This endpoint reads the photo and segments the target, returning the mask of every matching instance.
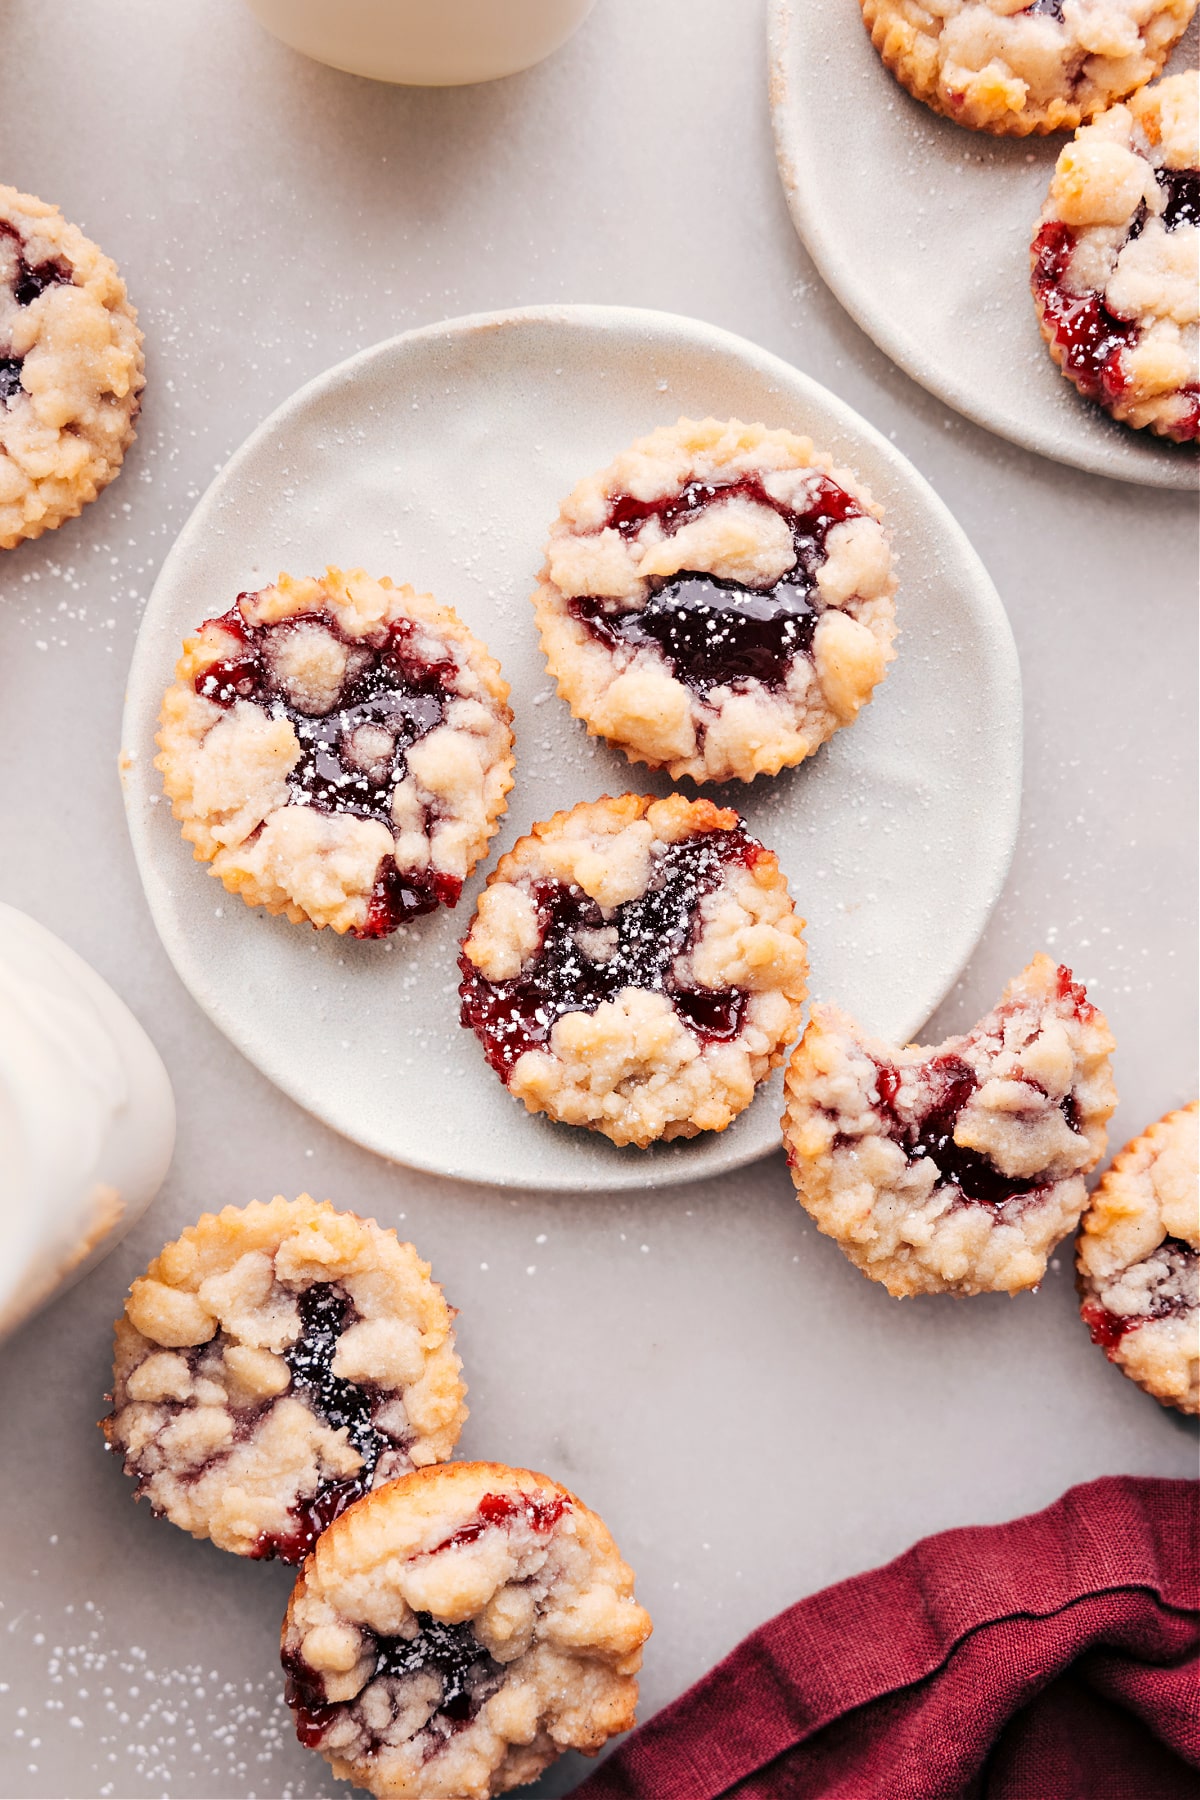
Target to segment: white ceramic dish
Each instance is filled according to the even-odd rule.
[[[246,0],[252,11],[274,35],[306,55],[344,71],[391,83],[431,86],[450,86],[483,82],[522,71],[553,53],[579,28],[595,0]]]
[[[1013,442],[1085,471],[1164,488],[1189,489],[1197,483],[1196,452],[1119,425],[1081,397],[1056,369],[1042,341],[1029,291],[1029,243],[1065,134],[1016,140],[996,139],[943,120],[907,94],[887,71],[863,27],[859,0],[771,0],[769,11],[771,104],[780,171],[794,224],[823,278],[864,331],[907,373],[956,410]],[[1172,60],[1172,69],[1195,63],[1195,27]]]
[[[779,1077],[726,1133],[642,1153],[526,1114],[487,1067],[475,1039],[457,1025],[457,949],[490,861],[468,886],[457,912],[414,922],[385,946],[339,939],[251,911],[212,880],[179,837],[152,765],[157,710],[184,635],[247,587],[335,562],[410,581],[452,604],[499,658],[513,689],[518,775],[498,849],[556,809],[607,792],[669,788],[584,734],[555,695],[540,655],[529,602],[547,529],[570,486],[637,435],[683,414],[737,415],[806,432],[862,473],[885,508],[901,564],[899,659],[861,719],[800,770],[724,794],[780,856],[809,927],[813,993],[840,1000],[874,1029],[903,1040],[925,1021],[970,955],[1004,880],[1017,830],[1021,749],[1020,683],[1015,647],[998,595],[962,532],[922,478],[876,431],[809,378],[746,341],[694,320],[618,307],[562,307],[473,316],[413,332],[365,351],[304,387],[252,435],[203,496],[166,561],[148,606],[132,661],[123,731],[126,802],[135,851],[154,918],[170,957],[197,1001],[246,1056],[298,1102],[353,1139],[396,1161],[482,1183],[544,1189],[626,1189],[707,1176],[742,1165],[778,1145]]]

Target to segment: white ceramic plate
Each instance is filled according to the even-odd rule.
[[[863,330],[907,373],[956,410],[1010,441],[1086,471],[1165,488],[1191,489],[1197,481],[1196,452],[1117,424],[1060,376],[1041,338],[1029,289],[1029,243],[1064,137],[998,140],[942,119],[907,94],[884,67],[863,26],[859,0],[770,0],[771,107],[780,169],[793,222],[822,276]],[[1176,52],[1172,67],[1195,63],[1194,30]]]
[[[903,1040],[923,1023],[969,957],[1003,883],[1016,834],[1020,786],[1021,704],[1016,651],[999,597],[966,539],[926,483],[878,433],[810,379],[745,341],[693,320],[617,307],[563,307],[474,316],[414,332],[367,350],[307,385],[252,435],[203,496],[165,563],[137,638],[123,730],[126,798],[134,848],[157,928],[182,979],[217,1026],[285,1092],[344,1134],[397,1161],[482,1183],[550,1189],[621,1189],[706,1176],[744,1164],[778,1145],[779,1078],[726,1133],[643,1152],[525,1114],[487,1067],[474,1037],[457,1025],[456,950],[490,860],[454,912],[417,921],[383,945],[340,939],[251,911],[212,880],[179,837],[152,765],[157,710],[184,635],[246,588],[336,562],[407,580],[452,604],[499,658],[514,693],[518,777],[498,849],[554,810],[606,792],[669,790],[573,723],[545,673],[528,602],[560,497],[637,435],[681,415],[735,415],[803,431],[860,471],[884,506],[901,562],[899,658],[862,718],[799,770],[725,794],[780,857],[809,928],[813,993],[837,998],[873,1028]]]

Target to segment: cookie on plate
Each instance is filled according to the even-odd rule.
[[[863,15],[873,43],[890,71],[914,97],[958,124],[995,134],[1020,136],[1073,128],[1157,76],[1194,13],[1194,0],[1001,0],[862,0]]]
[[[610,1736],[633,1725],[643,1644],[651,1631],[650,1617],[633,1599],[633,1578],[604,1523],[563,1487],[542,1474],[476,1461],[423,1470],[382,1488],[349,1510],[321,1537],[291,1596],[281,1636],[288,1697],[301,1741],[326,1757],[336,1774],[390,1800],[481,1800],[533,1779],[565,1749],[594,1754]]]
[[[895,583],[881,513],[859,480],[790,432],[732,421],[684,421],[640,440],[570,494],[551,533],[534,605],[548,666],[573,714],[631,758],[701,782],[751,779],[801,762],[858,715],[893,657]]]
[[[1198,1120],[1200,1102],[1169,1114],[1123,1148],[1092,1193],[1077,1245],[1077,1265],[1083,1318],[1096,1342],[1121,1371],[1161,1402],[1193,1415],[1200,1411],[1200,1249]]]
[[[234,607],[188,639],[162,706],[156,763],[183,835],[231,893],[293,920],[373,939],[442,904],[453,906],[497,827],[513,777],[511,714],[499,666],[450,608],[387,580],[330,568],[320,580],[281,576],[275,585],[239,595]]]
[[[736,812],[676,795],[662,801],[631,794],[579,805],[535,826],[499,863],[482,894],[460,958],[463,1025],[476,1031],[490,1065],[530,1111],[599,1131],[620,1146],[722,1130],[744,1109],[797,1030],[806,988],[807,963],[802,931],[775,855],[750,836]]]
[[[1200,79],[1195,70],[1165,80],[1087,125],[1061,153],[1031,248],[1031,283],[1042,334],[1057,365],[1080,392],[1124,423],[1179,441],[1195,440],[1200,427]]]
[[[145,375],[141,334],[116,265],[54,207],[0,183],[0,549],[11,548],[78,515],[116,475],[132,439]]]
[[[934,1047],[896,1047],[869,1037],[837,1007],[817,1004],[787,1072],[784,1141],[799,1198],[822,1232],[836,1239],[853,1264],[894,1294],[1016,1292],[1039,1283],[1053,1248],[1076,1224],[1086,1202],[1085,1175],[1100,1158],[1116,1097],[1109,1063],[1114,1043],[1105,1020],[1067,970],[1040,954],[1006,988],[999,1005],[968,1033]]]
[[[195,1536],[244,1556],[298,1562],[328,1523],[362,1494],[396,1476],[451,1456],[467,1414],[449,1307],[417,1252],[392,1231],[304,1195],[206,1214],[160,1254],[131,1286],[124,1314],[116,1323],[112,1411],[101,1428],[154,1510]]]

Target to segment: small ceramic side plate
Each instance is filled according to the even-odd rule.
[[[530,599],[559,500],[636,436],[681,416],[735,416],[803,432],[860,473],[884,508],[899,560],[899,655],[869,708],[806,764],[778,777],[711,791],[778,853],[808,930],[814,996],[837,998],[876,1032],[903,1041],[937,1005],[974,947],[1004,880],[1017,830],[1022,712],[1016,651],[999,597],[960,529],[921,477],[875,430],[806,376],[745,341],[697,321],[627,308],[557,307],[475,316],[419,330],[369,349],[310,383],[259,428],[215,480],[179,536],[154,589],[134,652],[123,731],[125,794],[134,847],[155,922],[179,974],[211,1019],[285,1092],[341,1132],[393,1160],[476,1182],[538,1189],[618,1189],[695,1179],[737,1167],[779,1146],[779,1079],[726,1132],[647,1151],[619,1150],[595,1134],[528,1116],[487,1067],[475,1037],[458,1024],[456,951],[492,860],[541,817],[604,793],[669,792],[669,785],[585,734],[555,694],[538,646]],[[280,572],[318,572],[330,562],[409,582],[455,608],[501,662],[515,710],[516,782],[502,832],[456,910],[417,920],[384,943],[355,942],[252,911],[223,891],[181,840],[153,765],[157,710],[186,632]]]
[[[948,405],[1011,442],[1086,471],[1162,488],[1193,489],[1198,479],[1197,451],[1118,424],[1062,378],[1042,341],[1029,288],[1029,247],[1065,134],[1007,140],[962,128],[911,98],[889,73],[869,40],[857,0],[771,0],[769,11],[771,104],[780,172],[794,224],[821,275],[859,325],[896,364]],[[1194,30],[1176,52],[1171,68],[1195,64]]]

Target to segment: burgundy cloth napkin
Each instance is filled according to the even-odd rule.
[[[958,1529],[921,1541],[893,1563],[802,1600],[753,1633],[707,1676],[640,1729],[574,1793],[576,1800],[1015,1800],[1198,1800],[1200,1780],[1200,1626],[1197,1485],[1189,1482],[1120,1477],[1075,1487],[1044,1511],[1000,1526]]]

